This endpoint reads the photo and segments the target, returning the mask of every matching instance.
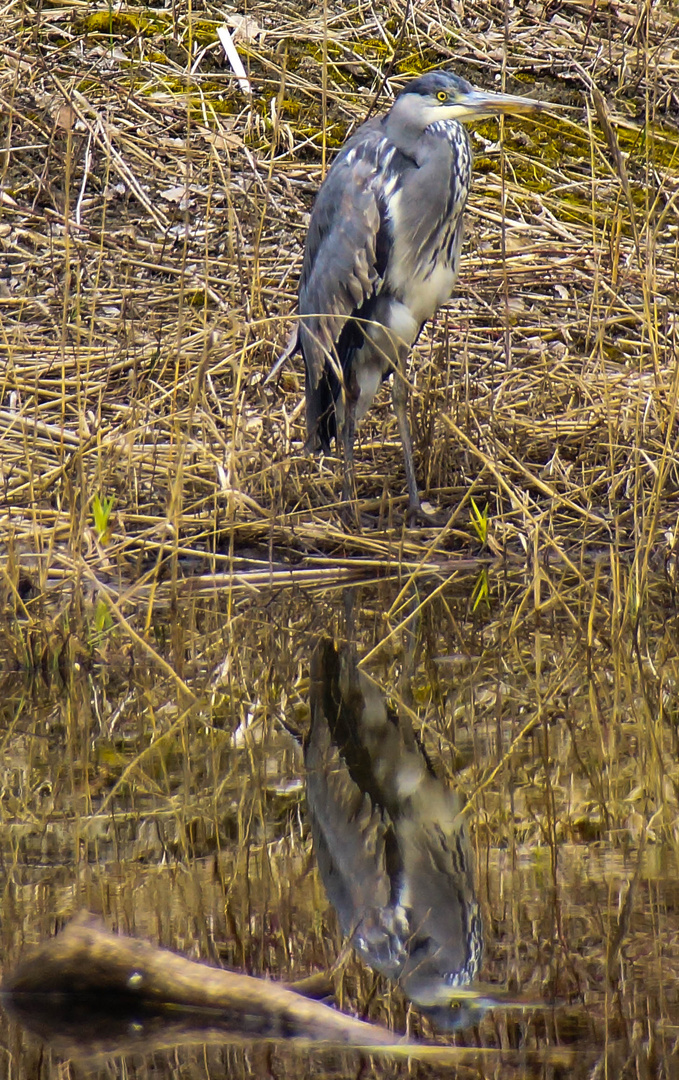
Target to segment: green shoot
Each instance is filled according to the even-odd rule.
[[[489,512],[487,502],[484,506],[483,510],[480,510],[478,505],[472,496],[470,500],[472,510],[471,523],[481,544],[485,546],[487,542],[489,519]]]
[[[472,607],[474,612],[483,601],[488,606],[490,606],[489,597],[489,584],[487,572],[484,567],[478,576],[472,595]]]
[[[114,501],[113,496],[101,498],[97,493],[92,500],[92,510],[94,521],[94,525],[98,540],[104,544],[108,542],[110,530],[110,522],[113,504]]]

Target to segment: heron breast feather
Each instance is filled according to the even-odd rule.
[[[355,366],[355,378],[358,395],[355,411],[356,421],[359,422],[368,412],[383,378],[382,364],[363,363]]]
[[[411,277],[404,291],[403,301],[418,323],[418,327],[434,315],[438,308],[450,299],[457,275],[454,269],[447,263],[439,262],[433,268],[429,274],[416,274]]]

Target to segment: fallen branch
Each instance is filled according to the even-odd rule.
[[[37,949],[2,984],[3,994],[20,1007],[27,995],[59,995],[58,1004],[63,1007],[63,996],[95,1003],[99,1010],[160,1012],[181,1009],[211,1013],[241,1031],[273,1037],[288,1037],[368,1048],[402,1042],[392,1032],[353,1018],[272,981],[215,968],[185,958],[149,943],[113,934],[89,913],[81,913],[58,935]]]
[[[327,1049],[352,1048],[397,1059],[423,1061],[434,1067],[468,1066],[477,1069],[512,1063],[525,1067],[527,1059],[569,1068],[576,1058],[573,1048],[551,1047],[513,1051],[497,1048],[442,1046],[408,1040],[376,1025],[357,1020],[272,981],[226,971],[186,959],[151,944],[113,934],[98,919],[84,911],[55,938],[42,945],[5,979],[0,989],[0,1000],[24,1025],[42,1037],[61,1057],[84,1059],[92,1063],[123,1054],[162,1051],[184,1045],[242,1045],[257,1040],[296,1039],[296,1046],[321,1045]],[[319,991],[315,977],[308,992]]]

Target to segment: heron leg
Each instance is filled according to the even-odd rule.
[[[407,414],[408,396],[408,386],[398,366],[394,371],[392,383],[392,395],[394,410],[396,415],[404,456],[406,479],[409,499],[408,518],[412,519],[422,515],[422,508],[418,492],[414,466],[412,442]]]
[[[345,415],[342,430],[342,435],[344,466],[343,489],[342,498],[345,503],[350,503],[357,499],[354,466],[354,447],[356,423],[356,400],[347,393],[345,403]]]

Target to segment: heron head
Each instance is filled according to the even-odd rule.
[[[398,95],[391,111],[398,113],[404,123],[424,129],[439,120],[455,120],[464,122],[502,114],[522,114],[536,112],[545,106],[537,100],[512,95],[498,94],[476,89],[464,79],[443,69],[418,77],[405,86]]]
[[[452,1002],[448,1005],[420,1008],[421,1013],[426,1016],[438,1031],[444,1033],[451,1033],[465,1030],[479,1023],[487,1011],[493,1006],[492,1002],[483,1001],[479,1003],[473,1002]]]

